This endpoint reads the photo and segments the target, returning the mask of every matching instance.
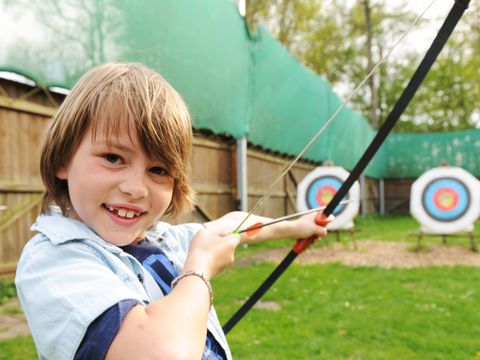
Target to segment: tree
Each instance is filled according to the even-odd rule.
[[[409,127],[406,123],[401,130],[434,131],[457,130],[474,128],[480,124],[480,74],[478,70],[480,66],[480,19],[478,5],[473,5],[465,14],[462,22],[456,30],[456,35],[449,40],[435,65],[425,79],[425,86],[419,90],[417,96],[413,99],[408,115]]]
[[[320,19],[322,12],[322,2],[317,0],[258,0],[247,2],[246,13],[246,20],[250,29],[255,29],[261,24],[265,25],[270,32],[274,36],[293,54],[299,56],[303,53],[303,44],[305,40],[305,35],[310,33],[313,21]]]
[[[302,0],[260,0],[247,4],[247,20],[250,27],[263,23],[294,56],[317,73],[325,77],[334,87],[340,95],[346,96],[359,84],[413,21],[417,15],[406,11],[402,1],[392,5],[381,0],[337,1],[334,8],[330,2],[318,0],[309,2],[312,10],[316,9],[322,13],[307,13],[301,11]],[[475,125],[475,116],[480,117],[478,113],[479,85],[478,71],[480,47],[479,12],[476,5],[470,8],[462,21],[464,30],[470,33],[468,41],[451,40],[436,65],[396,127],[397,131],[433,131],[470,128]],[[373,75],[368,83],[368,87],[362,88],[352,100],[352,107],[368,118],[375,129],[382,124],[417,66],[421,56],[415,48],[403,47],[401,52],[395,51]],[[284,22],[279,19],[288,15],[288,28],[283,29]],[[289,32],[289,39],[276,35]],[[298,27],[292,21],[298,16]]]
[[[5,0],[5,11],[18,12],[19,17],[24,13],[32,13],[35,19],[41,27],[43,42],[33,42],[25,36],[19,35],[22,40],[15,43],[8,49],[7,61],[14,64],[18,64],[36,72],[38,75],[49,74],[49,78],[55,78],[60,82],[67,82],[75,80],[85,70],[112,58],[118,51],[116,44],[122,18],[115,0],[44,0],[40,2],[33,2],[26,0]]]
[[[366,38],[367,62],[367,73],[369,74],[373,71],[374,67],[373,50],[373,25],[371,16],[372,10],[370,0],[363,0],[362,2],[364,9],[365,18]],[[370,120],[371,124],[374,128],[378,128],[378,94],[374,76],[371,76],[368,81],[368,83],[370,94]]]

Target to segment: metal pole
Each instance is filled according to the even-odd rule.
[[[379,196],[380,214],[383,215],[385,214],[385,188],[384,179],[382,178],[380,179],[379,180]]]
[[[361,214],[363,217],[366,213],[366,185],[365,176],[363,173],[360,177],[360,181],[361,199]]]
[[[247,141],[246,137],[242,137],[237,140],[236,152],[237,164],[237,193],[238,209],[242,211],[248,211],[248,194],[247,171]]]

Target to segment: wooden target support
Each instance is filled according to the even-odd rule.
[[[480,215],[480,182],[471,174],[459,167],[441,166],[427,171],[414,182],[411,189],[410,208],[411,215],[420,223],[420,231],[417,235],[417,246],[420,247],[423,235],[440,236],[445,244],[448,236],[468,236],[472,251],[477,251],[474,232],[474,223]]]

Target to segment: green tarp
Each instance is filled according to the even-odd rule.
[[[184,97],[192,114],[194,127],[239,138],[245,136],[251,143],[269,150],[290,155],[297,155],[342,103],[327,82],[302,65],[286,52],[284,48],[262,28],[250,35],[235,7],[229,0],[80,0],[72,2],[57,0],[45,0],[40,2],[0,0],[1,8],[0,21],[5,30],[0,39],[0,69],[12,71],[26,75],[43,87],[58,86],[70,88],[82,73],[93,66],[108,61],[134,61],[141,62],[159,71]],[[459,133],[416,135],[392,134],[367,168],[366,175],[376,178],[415,177],[444,160],[452,165],[461,166],[479,177],[480,169],[474,155],[479,149],[480,129]],[[348,169],[352,168],[375,134],[364,117],[345,107],[305,155],[307,159],[317,161],[329,160]]]
[[[423,134],[392,134],[387,140],[384,146],[384,153],[387,154],[385,170],[382,177],[389,178],[393,178],[416,177],[422,174],[425,170],[439,166],[441,162],[445,162],[453,166],[458,166],[468,171],[476,176],[480,176],[480,130],[469,130],[452,132]]]

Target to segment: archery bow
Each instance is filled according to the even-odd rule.
[[[455,0],[454,4],[442,26],[415,72],[383,124],[370,144],[348,177],[328,204],[324,211],[315,220],[317,224],[323,223],[326,217],[330,215],[358,178],[378,150],[409,103],[430,69],[465,11],[468,7],[470,0]],[[223,327],[225,334],[229,332],[283,273],[299,254],[305,250],[313,242],[314,237],[298,240],[292,249],[282,261],[236,313],[231,317]],[[302,150],[300,157],[305,151],[307,150]],[[311,146],[310,142],[307,146]]]

